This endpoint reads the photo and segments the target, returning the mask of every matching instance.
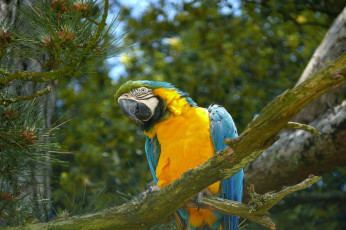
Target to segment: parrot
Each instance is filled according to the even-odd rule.
[[[153,179],[157,187],[162,188],[176,180],[185,172],[205,162],[217,152],[225,148],[224,138],[234,138],[238,136],[236,127],[231,116],[223,106],[213,104],[206,108],[198,107],[189,94],[180,90],[170,83],[146,80],[139,80],[135,81],[129,80],[118,89],[114,97],[125,116],[136,122],[146,136],[145,147],[146,156]],[[239,217],[223,214],[200,208],[184,208],[178,210],[189,230],[216,229],[236,230],[238,227]],[[206,188],[209,193],[223,198],[240,202],[242,198],[244,174],[243,169],[228,179],[214,183]]]

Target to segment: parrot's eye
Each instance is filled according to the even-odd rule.
[[[139,87],[141,88],[136,88],[132,90],[131,90],[129,94],[137,98],[138,99],[147,99],[147,98],[152,96],[153,93],[152,90],[145,87]]]

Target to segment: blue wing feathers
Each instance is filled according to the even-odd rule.
[[[160,145],[156,137],[155,137],[151,139],[148,137],[146,137],[145,148],[146,154],[150,169],[152,175],[155,182],[156,184],[158,181],[158,180],[156,176],[156,169],[158,162],[161,150]]]
[[[238,136],[237,130],[235,125],[231,116],[222,106],[216,105],[211,105],[208,109],[210,120],[210,128],[211,136],[214,146],[216,152],[221,150],[228,146],[223,143],[225,138],[234,138]],[[237,201],[241,202],[242,198],[243,184],[243,170],[240,170],[239,172],[230,178],[221,182],[222,194],[223,198]],[[238,225],[238,217],[228,215],[224,215],[225,229],[230,230],[236,230]]]

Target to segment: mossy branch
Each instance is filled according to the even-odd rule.
[[[48,223],[29,225],[16,229],[132,229],[147,229],[156,224],[163,223],[179,208],[180,208],[194,196],[208,186],[218,181],[228,178],[236,173],[242,168],[257,158],[261,153],[278,139],[277,134],[292,118],[296,114],[303,108],[315,99],[330,89],[339,85],[345,82],[346,66],[346,52],[341,57],[325,66],[323,69],[307,80],[293,89],[288,90],[281,95],[277,97],[262,110],[260,114],[251,122],[233,145],[217,153],[206,162],[184,173],[181,177],[158,192],[152,194],[140,201],[132,202],[91,214],[81,216],[77,216]],[[285,192],[280,195],[284,196]]]
[[[249,188],[249,192],[251,199],[249,203],[249,205],[251,208],[251,212],[260,214],[261,213],[266,213],[275,205],[285,197],[288,195],[300,190],[302,190],[321,180],[322,178],[323,177],[317,176],[309,175],[309,177],[300,183],[292,186],[284,186],[280,191],[276,192],[271,192],[261,195],[262,194],[258,194],[254,191],[254,187],[252,184]]]
[[[262,225],[270,229],[276,229],[275,224],[270,217],[268,211],[286,196],[294,192],[304,189],[309,186],[317,182],[323,178],[316,176],[311,176],[299,184],[282,188],[282,190],[278,192],[270,192],[262,195],[255,193],[254,186],[249,187],[249,192],[252,198],[248,205],[234,201],[220,198],[213,196],[204,196],[200,202],[200,208],[208,209],[219,213],[235,215],[240,217]],[[198,207],[198,203],[192,200],[185,204],[185,207]]]

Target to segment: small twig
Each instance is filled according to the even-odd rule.
[[[177,211],[173,213],[178,229],[179,230],[183,230],[184,228],[183,222],[181,217],[180,216]]]
[[[300,129],[310,133],[313,135],[319,135],[321,134],[318,130],[311,126],[295,122],[288,122],[285,127],[286,128],[296,129]]]
[[[302,190],[321,180],[323,178],[320,176],[309,175],[309,177],[300,183],[292,186],[288,186],[281,188],[283,189],[276,193],[267,193],[263,195],[269,194],[270,196],[268,200],[268,198],[260,208],[263,209],[269,210],[270,209],[285,197],[288,195],[300,190]]]
[[[65,154],[70,153],[75,153],[78,151],[68,151],[62,152],[64,151],[48,151],[46,152],[53,153],[61,153]]]
[[[49,86],[43,90],[39,91],[32,95],[26,96],[21,96],[13,98],[0,98],[0,104],[7,106],[10,104],[15,103],[21,101],[31,100],[38,97],[42,96],[50,92],[52,88]]]
[[[91,18],[87,16],[86,19],[91,22],[99,26],[100,24],[100,23]]]
[[[72,118],[68,120],[63,122],[60,124],[56,126],[49,130],[49,132],[51,132],[56,129],[62,125],[63,125],[68,122],[69,122],[75,118]]]

